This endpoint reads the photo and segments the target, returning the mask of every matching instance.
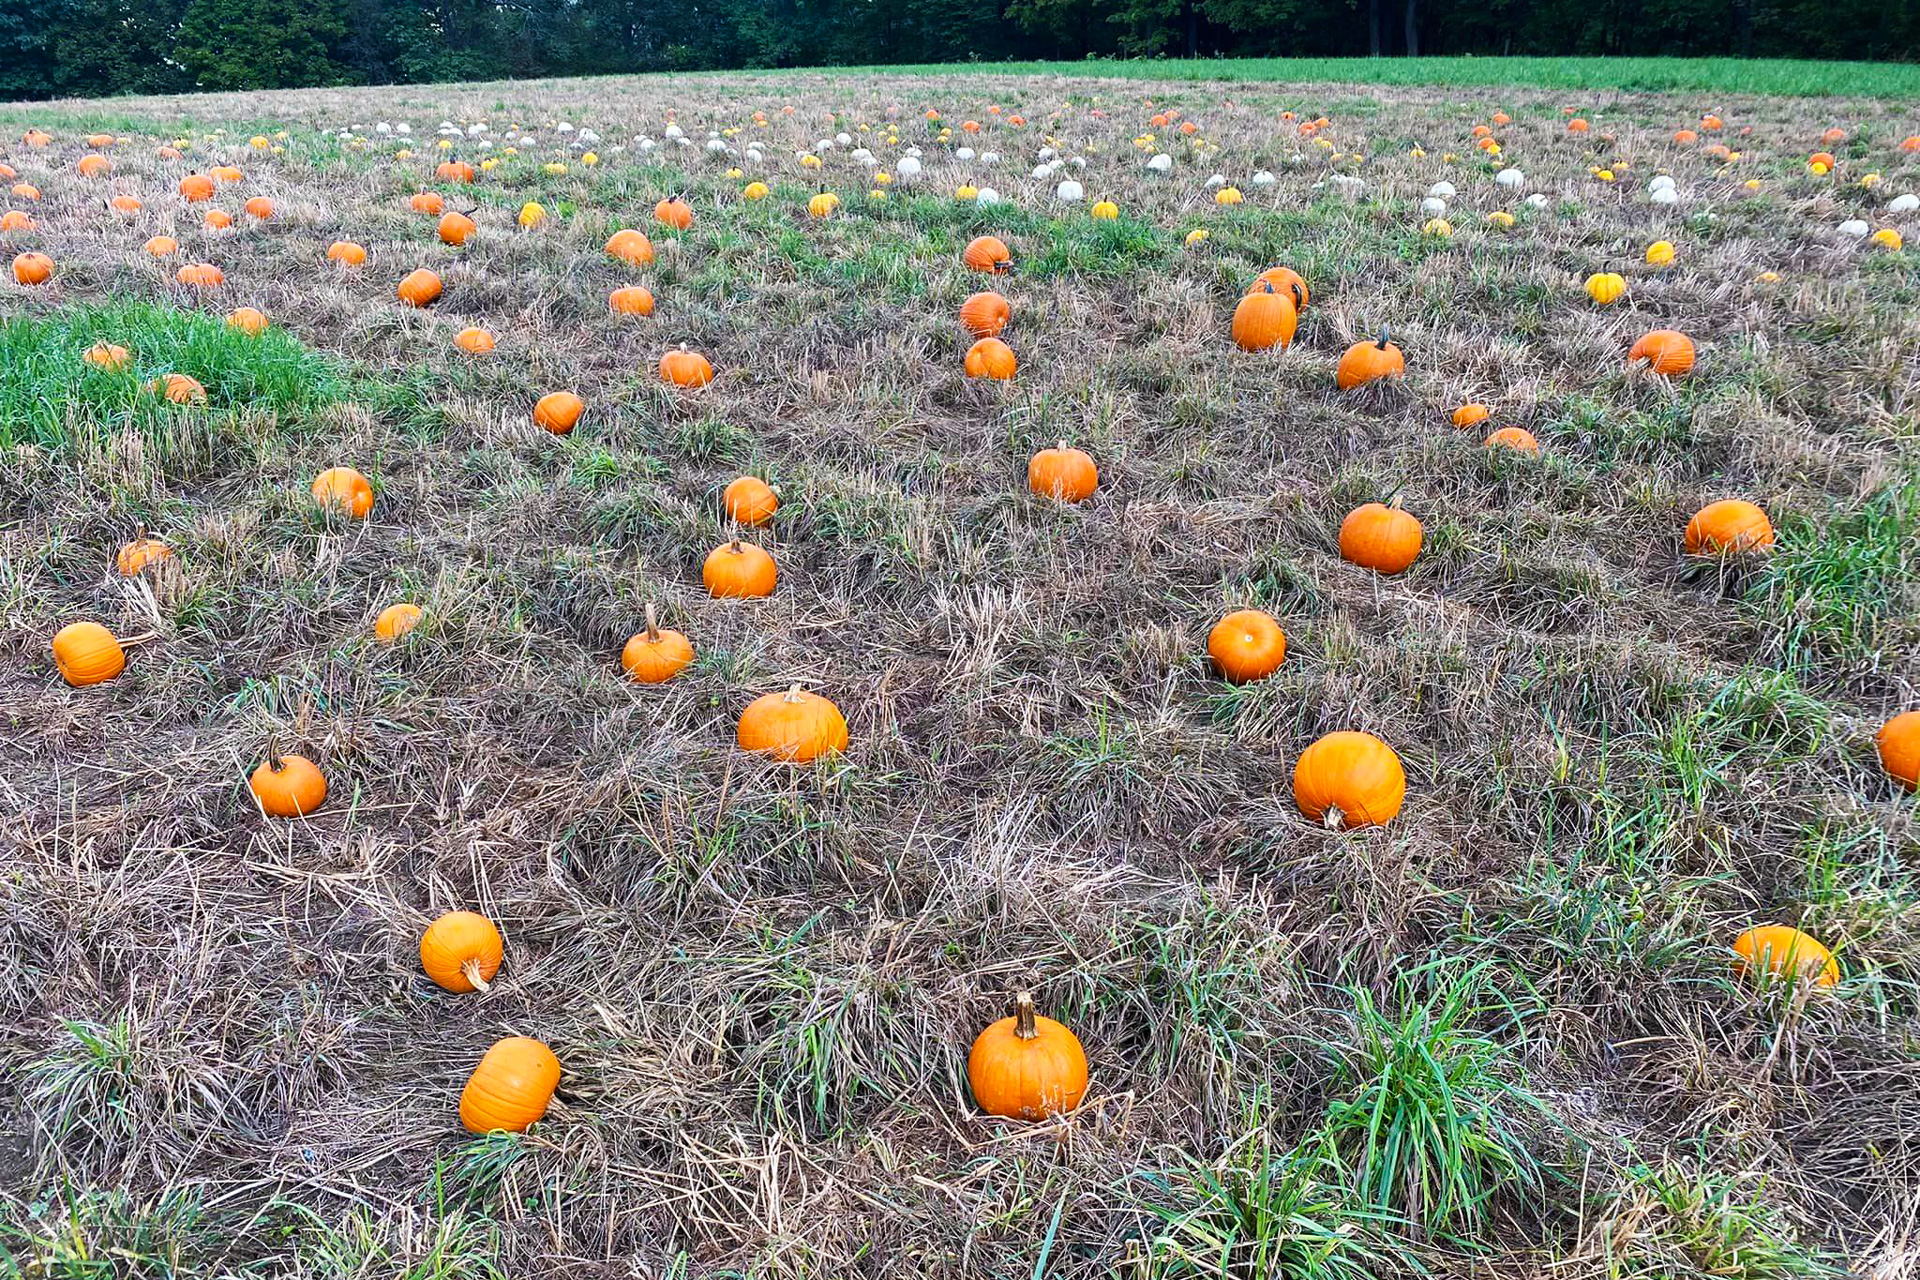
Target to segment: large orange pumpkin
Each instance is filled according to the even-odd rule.
[[[1262,281],[1258,289],[1246,294],[1236,306],[1231,323],[1231,332],[1234,342],[1244,351],[1264,351],[1276,346],[1284,348],[1290,345],[1297,327],[1297,314],[1295,304],[1288,295],[1277,290],[1271,281]]]
[[[771,595],[777,583],[777,566],[772,556],[764,548],[735,539],[715,548],[704,561],[702,573],[703,582],[711,595],[717,598],[759,598]]]
[[[1407,787],[1405,771],[1395,751],[1374,735],[1357,731],[1336,731],[1323,736],[1304,751],[1295,765],[1293,784],[1295,803],[1304,816],[1334,829],[1386,824],[1401,810]]]
[[[585,406],[580,397],[569,391],[558,391],[546,394],[537,402],[533,412],[534,422],[550,432],[563,435],[570,433],[584,412]]]
[[[832,701],[794,685],[784,692],[769,693],[756,698],[742,711],[735,735],[740,748],[764,754],[786,761],[804,764],[824,754],[845,752],[849,741],[848,727],[842,713]]]
[[[747,527],[758,527],[770,521],[779,508],[778,490],[758,477],[743,475],[730,482],[723,492],[723,507],[729,519]]]
[[[1033,455],[1028,465],[1028,482],[1030,491],[1037,495],[1075,503],[1083,501],[1094,493],[1099,483],[1098,467],[1090,455],[1061,441],[1053,448],[1040,450]]]
[[[1301,276],[1290,267],[1278,266],[1262,271],[1249,286],[1247,293],[1261,292],[1264,286],[1270,286],[1276,291],[1288,296],[1294,304],[1296,312],[1305,310],[1310,295],[1307,284]]]
[[[691,206],[676,196],[658,201],[654,209],[655,220],[662,224],[683,231],[691,226],[694,216]]]
[[[1810,981],[1815,987],[1828,987],[1837,983],[1839,976],[1838,966],[1825,946],[1800,930],[1785,925],[1765,925],[1751,928],[1738,935],[1733,944],[1735,970],[1745,975],[1759,977],[1762,981],[1777,980],[1788,977]]]
[[[963,252],[963,263],[976,270],[992,273],[1004,272],[1012,267],[1011,252],[1003,241],[993,236],[980,236],[971,241]]]
[[[357,519],[366,518],[375,500],[370,483],[364,475],[352,467],[336,466],[323,471],[312,483],[311,492],[316,503],[325,511]]]
[[[73,687],[86,687],[113,679],[125,669],[125,653],[117,638],[103,625],[89,620],[64,625],[53,637],[51,645],[55,665],[63,678]]]
[[[545,1115],[561,1077],[560,1061],[544,1043],[527,1037],[511,1037],[495,1042],[475,1068],[461,1095],[459,1112],[462,1123],[471,1133],[484,1134],[495,1131],[522,1132]]]
[[[634,266],[644,266],[653,263],[655,259],[654,249],[649,238],[638,230],[624,229],[613,234],[606,243],[605,252],[610,256]]]
[[[969,378],[982,378],[992,380],[1009,380],[1015,375],[1018,365],[1017,357],[1008,345],[998,338],[988,337],[979,339],[969,348],[964,358],[964,371]]]
[[[1210,631],[1207,644],[1208,654],[1226,679],[1238,683],[1262,679],[1271,674],[1282,664],[1286,651],[1286,638],[1277,620],[1263,610],[1245,609],[1231,612],[1218,621]]]
[[[54,261],[44,253],[29,251],[15,255],[11,265],[14,277],[20,285],[35,286],[43,284],[52,277],[54,270]]]
[[[504,947],[498,928],[486,917],[470,911],[452,911],[441,915],[430,924],[420,939],[419,952],[423,970],[431,980],[446,990],[461,993],[486,990],[502,964]]]
[[[1377,341],[1364,341],[1353,344],[1341,356],[1336,369],[1336,385],[1344,391],[1377,381],[1404,376],[1406,367],[1404,356],[1400,348],[1388,340],[1387,332],[1383,330]]]
[[[609,298],[609,310],[616,314],[648,316],[654,312],[655,301],[649,290],[639,286],[625,286],[611,291]]]
[[[1766,513],[1754,503],[1739,499],[1724,499],[1706,505],[1691,518],[1685,529],[1684,540],[1687,553],[1696,555],[1746,551],[1774,546],[1775,532]]]
[[[1342,557],[1350,562],[1387,574],[1400,573],[1415,561],[1423,544],[1423,528],[1417,519],[1397,506],[1367,503],[1349,513],[1341,525],[1338,542]]]
[[[1021,992],[1015,998],[1015,1012],[988,1025],[973,1042],[968,1059],[968,1079],[976,1102],[986,1113],[1010,1119],[1037,1120],[1070,1112],[1082,1101],[1090,1081],[1084,1048],[1072,1031],[1058,1021],[1037,1014],[1031,993]]]
[[[270,750],[267,759],[257,766],[249,780],[250,788],[263,811],[273,817],[300,817],[312,812],[323,803],[327,793],[327,783],[323,774],[313,762],[300,755],[280,755]]]
[[[1006,298],[997,292],[989,290],[976,293],[967,298],[960,309],[959,316],[962,325],[975,338],[993,337],[999,334],[1010,320],[1011,315],[1010,304]]]
[[[1633,343],[1628,354],[1629,365],[1645,360],[1651,372],[1669,377],[1683,375],[1693,368],[1695,361],[1694,343],[1684,334],[1668,328],[1648,332]]]
[[[400,281],[396,289],[396,294],[400,300],[412,306],[423,307],[429,306],[441,296],[444,287],[440,277],[429,269],[421,268],[412,272]]]
[[[1920,790],[1920,711],[1907,711],[1895,716],[1883,725],[1876,735],[1876,742],[1881,762],[1887,774],[1908,791]]]
[[[663,381],[673,386],[685,388],[706,386],[713,380],[714,372],[711,364],[703,354],[690,350],[684,343],[677,348],[669,351],[661,357],[659,372]]]

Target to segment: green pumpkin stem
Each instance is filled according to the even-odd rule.
[[[1036,1010],[1032,994],[1026,991],[1020,991],[1015,998],[1015,1033],[1018,1039],[1029,1040],[1037,1038]]]
[[[1385,351],[1388,345],[1388,340],[1389,330],[1387,326],[1383,325],[1377,344],[1378,350]]]

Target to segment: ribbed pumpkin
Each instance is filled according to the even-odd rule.
[[[1651,372],[1668,377],[1683,375],[1693,368],[1695,361],[1695,348],[1690,338],[1676,330],[1662,329],[1649,332],[1634,342],[1628,353],[1629,365],[1645,360]]]
[[[403,302],[411,306],[424,308],[439,299],[443,291],[442,279],[431,270],[420,268],[410,273],[400,281],[396,288],[396,296]]]
[[[442,242],[452,246],[462,246],[478,232],[477,224],[465,214],[455,211],[449,211],[439,219],[436,230]]]
[[[203,225],[209,230],[218,231],[232,227],[232,219],[230,215],[220,209],[213,209],[204,214]]]
[[[723,492],[723,507],[729,519],[749,527],[765,525],[779,509],[778,491],[757,476],[743,475],[730,482]]]
[[[1400,573],[1415,561],[1423,544],[1423,528],[1417,519],[1397,506],[1367,503],[1349,513],[1342,523],[1338,541],[1342,557],[1352,563],[1386,574]]]
[[[176,272],[176,281],[182,285],[197,288],[213,288],[224,284],[224,273],[218,266],[207,263],[195,263],[182,266]]]
[[[249,780],[250,788],[263,811],[270,816],[287,818],[303,816],[314,811],[325,801],[328,783],[319,768],[305,757],[297,755],[279,755],[269,748],[268,758],[256,767]]]
[[[1746,551],[1774,546],[1776,533],[1765,511],[1753,503],[1742,499],[1724,499],[1706,505],[1690,519],[1685,529],[1684,540],[1687,553],[1696,555]]]
[[[105,342],[100,342],[89,348],[83,355],[83,359],[89,364],[109,372],[123,372],[130,367],[132,358],[129,350],[123,346]]]
[[[486,329],[478,327],[468,327],[458,332],[453,339],[454,345],[463,352],[472,355],[488,354],[496,349],[496,341],[494,335]]]
[[[247,201],[243,207],[246,213],[257,220],[267,220],[272,218],[275,212],[275,206],[270,198],[263,196],[255,196]]]
[[[1262,281],[1259,290],[1244,295],[1234,310],[1231,326],[1233,341],[1244,351],[1264,351],[1276,346],[1284,348],[1290,345],[1297,327],[1296,308],[1289,296],[1277,290],[1271,281]]]
[[[545,1115],[561,1077],[560,1062],[545,1044],[527,1037],[509,1037],[496,1042],[477,1065],[463,1091],[459,1107],[460,1120],[470,1132],[481,1135],[495,1131],[522,1132]]]
[[[714,371],[711,364],[703,354],[690,350],[685,343],[661,356],[659,371],[662,380],[670,385],[685,388],[706,386],[714,379]]]
[[[1083,501],[1096,491],[1099,479],[1097,466],[1090,455],[1061,441],[1054,447],[1036,452],[1030,460],[1028,468],[1028,482],[1030,491],[1037,495],[1075,503]]]
[[[1268,286],[1288,297],[1297,312],[1305,310],[1310,295],[1307,284],[1297,272],[1287,266],[1278,266],[1262,271],[1248,287],[1248,294],[1262,291],[1264,286]]]
[[[1876,744],[1882,765],[1887,774],[1909,792],[1920,788],[1920,711],[1907,711],[1893,717],[1876,733]]]
[[[215,191],[215,184],[212,178],[205,174],[188,174],[179,181],[178,190],[182,197],[189,203],[200,202],[211,198]]]
[[[969,267],[982,272],[996,273],[1008,270],[1011,266],[1011,254],[1006,244],[995,236],[980,236],[972,240],[963,251],[963,262]]]
[[[220,183],[225,184],[233,184],[242,181],[244,177],[243,171],[236,167],[230,166],[216,166],[209,170],[210,175]]]
[[[444,211],[444,198],[436,192],[418,192],[409,199],[409,206],[413,212],[436,217]]]
[[[229,313],[225,321],[226,326],[249,336],[257,337],[270,327],[270,322],[265,313],[251,306],[242,306]]]
[[[1838,966],[1825,946],[1800,930],[1784,925],[1765,925],[1751,928],[1738,935],[1731,947],[1735,955],[1734,966],[1738,973],[1765,981],[1778,981],[1789,977],[1809,981],[1816,987],[1830,987],[1837,983],[1839,976]]]
[[[983,378],[991,380],[1009,380],[1015,375],[1018,365],[1017,358],[1009,346],[997,337],[980,338],[969,348],[964,359],[964,371],[969,378]]]
[[[11,264],[13,276],[20,285],[36,286],[44,283],[52,277],[54,270],[54,261],[45,254],[29,250],[15,256]]]
[[[648,603],[645,608],[645,629],[631,637],[622,650],[621,663],[631,678],[640,683],[650,684],[661,683],[671,679],[693,662],[694,652],[688,638],[678,630],[659,628],[654,604]]]
[[[613,234],[606,243],[604,250],[609,256],[634,266],[643,266],[651,264],[655,261],[654,249],[649,238],[638,230],[624,229]]]
[[[436,165],[435,175],[438,180],[472,183],[477,175],[473,166],[468,162],[448,160]]]
[[[21,210],[11,209],[0,215],[0,232],[29,231],[34,229],[35,224],[31,215]]]
[[[973,1042],[968,1059],[968,1080],[976,1102],[988,1114],[1010,1119],[1039,1120],[1071,1112],[1082,1101],[1090,1081],[1085,1050],[1073,1032],[1057,1021],[1037,1014],[1031,993],[1021,991],[1015,998],[1015,1012],[988,1025]]]
[[[436,918],[423,933],[418,947],[422,969],[431,980],[444,989],[458,993],[486,990],[502,965],[504,946],[498,928],[486,917],[470,911],[451,911]]]
[[[764,548],[734,539],[714,549],[703,563],[702,579],[710,594],[717,598],[758,598],[770,595],[777,584],[777,566],[772,556]]]
[[[419,606],[405,601],[387,606],[377,617],[374,626],[374,636],[383,644],[393,644],[413,630],[423,617],[423,611]]]
[[[585,405],[579,396],[569,391],[557,391],[542,396],[534,408],[533,415],[535,423],[552,433],[564,435],[572,431],[584,411]]]
[[[1537,439],[1526,429],[1516,426],[1506,426],[1498,429],[1487,436],[1484,442],[1487,447],[1504,448],[1527,453],[1538,453],[1539,447]]]
[[[694,219],[694,214],[690,205],[676,196],[658,201],[654,208],[654,218],[661,224],[683,231],[690,227]]]
[[[1394,750],[1374,735],[1357,731],[1335,731],[1317,740],[1300,755],[1293,774],[1294,803],[1303,815],[1334,830],[1384,824],[1400,812],[1407,786],[1403,766]]]
[[[1223,676],[1230,681],[1240,683],[1261,679],[1273,673],[1283,662],[1286,651],[1286,638],[1277,620],[1264,611],[1253,609],[1233,611],[1218,621],[1210,630],[1207,645],[1208,654]]]
[[[1405,358],[1399,347],[1389,341],[1387,332],[1384,328],[1376,341],[1364,341],[1353,344],[1341,356],[1336,369],[1336,385],[1344,391],[1384,379],[1397,378],[1405,374]]]
[[[106,627],[90,620],[65,625],[52,637],[51,648],[56,667],[69,685],[76,687],[86,687],[113,679],[125,669],[125,655],[122,646]]]
[[[989,290],[975,293],[966,299],[959,311],[959,318],[963,327],[976,339],[997,336],[1011,319],[1010,302],[998,292]]]
[[[655,306],[653,295],[645,288],[638,286],[625,286],[612,291],[609,296],[609,306],[611,313],[646,316],[653,314]]]
[[[848,747],[849,737],[846,721],[834,702],[794,685],[784,692],[769,693],[754,699],[740,715],[736,735],[738,745],[744,750],[770,755],[777,759],[795,763],[807,763],[824,754],[842,752]]]
[[[149,238],[142,246],[143,252],[154,258],[168,257],[178,252],[180,247],[178,241],[173,237],[161,233]]]
[[[1451,422],[1455,427],[1470,428],[1486,421],[1490,416],[1490,407],[1482,403],[1462,404],[1451,413]]]
[[[162,375],[148,384],[148,389],[162,395],[169,402],[178,405],[190,405],[206,403],[208,394],[203,384],[189,375],[171,372]]]
[[[1618,273],[1604,272],[1592,274],[1586,279],[1584,287],[1591,300],[1600,306],[1606,307],[1626,295],[1628,287],[1625,278]]]
[[[367,250],[361,245],[353,241],[337,240],[329,245],[325,255],[328,260],[347,266],[362,266],[367,260]]]
[[[140,529],[133,540],[123,545],[116,555],[115,566],[118,573],[125,577],[135,577],[150,566],[159,564],[171,558],[173,552],[164,541],[147,536],[145,529]]]
[[[311,491],[313,498],[323,511],[357,519],[364,518],[370,513],[374,498],[370,483],[364,475],[352,467],[336,466],[325,470],[312,482]]]

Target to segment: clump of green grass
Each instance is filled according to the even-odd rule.
[[[1806,672],[1833,658],[1856,658],[1878,648],[1892,619],[1912,615],[1916,596],[1915,553],[1920,550],[1920,480],[1912,479],[1879,491],[1855,510],[1832,518],[1823,529],[1796,512],[1780,520],[1778,546],[1746,590],[1747,610],[1772,636],[1784,666]]]
[[[1590,1221],[1587,1233],[1609,1277],[1638,1280],[1687,1275],[1723,1277],[1727,1280],[1782,1280],[1786,1277],[1823,1277],[1844,1274],[1834,1258],[1800,1244],[1800,1232],[1765,1195],[1764,1177],[1689,1168],[1670,1160],[1656,1167],[1641,1165],[1628,1169],[1626,1185],[1607,1210]]]

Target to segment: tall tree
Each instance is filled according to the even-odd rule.
[[[200,88],[260,89],[340,83],[349,78],[345,67],[333,58],[333,48],[347,33],[340,0],[191,0],[182,18],[173,56],[193,85]]]

